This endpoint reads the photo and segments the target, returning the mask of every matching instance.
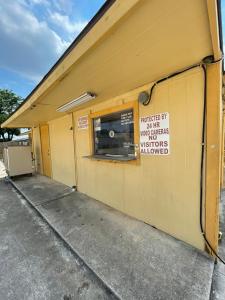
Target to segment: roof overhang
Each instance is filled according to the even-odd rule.
[[[58,107],[78,97],[85,92],[90,91],[95,93],[99,96],[92,101],[97,103],[112,98],[169,74],[201,61],[205,56],[214,55],[215,60],[221,58],[220,31],[218,13],[218,4],[216,0],[177,0],[166,1],[162,0],[152,1],[145,0],[141,1],[135,0],[124,1],[109,1],[89,24],[62,57],[27,98],[25,102],[1,126],[6,127],[31,127],[59,117],[65,114],[55,111]],[[76,107],[76,110],[86,106]]]

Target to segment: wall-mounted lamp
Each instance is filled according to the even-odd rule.
[[[96,98],[96,94],[89,92],[87,92],[85,93],[79,97],[59,107],[56,111],[61,112],[65,112],[71,109],[76,106],[83,104],[95,98]]]

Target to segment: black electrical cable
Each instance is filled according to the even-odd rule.
[[[145,102],[141,103],[145,106],[146,106],[150,103],[152,96],[154,90],[156,86],[160,83],[164,81],[172,78],[178,75],[195,68],[197,67],[201,67],[206,64],[214,64],[224,59],[223,58],[223,57],[215,61],[214,61],[212,56],[207,56],[209,57],[206,57],[199,63],[186,68],[182,70],[171,74],[167,76],[162,78],[157,81],[151,86],[148,99]]]
[[[200,224],[201,234],[202,234],[205,241],[205,242],[215,256],[224,264],[225,264],[225,260],[222,259],[216,252],[211,245],[206,236],[203,226],[202,212],[203,204],[203,191],[204,169],[204,161],[205,139],[205,121],[206,111],[207,89],[207,78],[206,65],[213,64],[223,60],[223,57],[215,61],[214,62],[213,57],[209,56],[210,57],[206,57],[198,64],[193,65],[185,69],[171,74],[155,82],[151,87],[147,101],[143,102],[143,105],[146,106],[150,103],[154,89],[160,83],[166,80],[188,71],[197,67],[201,67],[203,69],[204,79],[204,93],[203,114],[202,135],[202,139],[201,160],[201,165],[200,169],[201,173],[200,178]]]
[[[161,79],[160,79],[153,84],[150,90],[148,99],[146,99],[148,100],[142,103],[145,107],[146,106],[150,103],[152,96],[154,90],[157,85],[162,82],[178,75],[195,68],[201,66],[201,63],[200,63],[193,65],[185,69],[171,74]]]

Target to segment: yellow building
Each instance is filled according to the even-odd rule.
[[[222,63],[220,9],[216,0],[115,0],[108,0],[105,4],[43,79],[16,111],[2,126],[7,127],[32,127],[33,150],[37,172],[50,177],[69,186],[76,186],[78,190],[127,214],[152,225],[202,250],[207,249],[207,240],[216,252],[218,244],[218,206],[222,177],[222,102]]]

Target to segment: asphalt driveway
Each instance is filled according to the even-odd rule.
[[[30,208],[26,201],[19,196],[10,184],[5,184],[3,180],[0,180],[0,300],[40,300],[49,299],[56,300],[61,299],[65,300],[84,299],[115,299],[92,272],[84,266],[81,260],[73,254],[48,226],[37,214],[34,210]]]

